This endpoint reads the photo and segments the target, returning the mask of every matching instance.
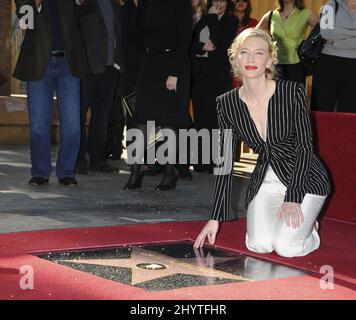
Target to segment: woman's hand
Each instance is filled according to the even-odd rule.
[[[218,14],[219,11],[218,10],[216,6],[212,5],[210,9],[208,11],[209,14]]]
[[[39,9],[39,8],[42,4],[42,0],[37,0],[35,1],[36,5],[36,8]]]
[[[177,91],[177,84],[178,78],[173,76],[169,76],[166,81],[166,88],[171,91],[173,91],[171,90]]]
[[[202,49],[203,51],[210,52],[216,50],[216,48],[214,44],[210,39],[208,42],[206,42]]]
[[[219,221],[213,220],[209,220],[204,227],[198,236],[194,244],[194,248],[202,248],[204,245],[205,240],[206,236],[208,236],[209,244],[215,244],[215,241],[216,237],[219,227]]]
[[[278,218],[281,222],[283,215],[286,221],[287,226],[292,228],[295,229],[299,228],[304,221],[304,217],[301,209],[301,205],[299,203],[285,202],[281,205],[281,206],[278,212]]]

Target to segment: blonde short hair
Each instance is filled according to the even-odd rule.
[[[245,40],[252,37],[256,37],[261,39],[265,41],[268,46],[270,56],[272,57],[272,63],[270,68],[266,68],[266,79],[273,79],[276,74],[276,65],[278,64],[277,53],[277,47],[273,42],[271,36],[266,32],[260,29],[248,28],[242,32],[236,37],[231,46],[228,50],[228,54],[234,76],[241,79],[241,72],[238,63],[238,58],[239,52]]]

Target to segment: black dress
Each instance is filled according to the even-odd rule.
[[[228,57],[227,51],[231,44],[236,34],[238,23],[236,18],[226,12],[219,21],[217,14],[207,14],[199,21],[194,32],[194,38],[192,48],[192,58],[194,67],[192,89],[192,99],[194,114],[194,127],[198,130],[207,129],[211,132],[214,129],[218,129],[217,113],[216,108],[216,97],[231,89],[232,81],[231,68]],[[194,167],[196,171],[208,171],[212,170],[215,156],[212,156],[209,164],[203,164],[202,153],[202,147],[200,143],[197,150],[194,151],[194,157],[198,163]],[[214,51],[207,53],[201,49],[206,44],[202,42],[201,31],[209,29],[209,37],[216,47]],[[214,141],[211,140],[211,148]]]
[[[136,81],[140,59],[140,51],[136,35],[137,25],[137,21],[138,9],[133,0],[127,0],[121,9],[122,13],[122,29],[123,31],[122,35],[123,51],[123,66],[121,74],[119,95],[123,97],[128,95],[134,91],[136,87]]]
[[[190,79],[190,65],[189,52],[192,36],[192,9],[190,0],[141,0],[139,4],[138,15],[139,26],[138,33],[140,40],[142,56],[137,79],[137,93],[135,121],[139,124],[145,124],[150,120],[156,121],[156,126],[175,127],[188,127],[191,122],[188,111],[189,103]],[[166,81],[169,76],[178,76],[177,91],[169,91],[166,87]],[[168,52],[162,52],[168,48]]]
[[[192,99],[194,111],[195,128],[200,129],[204,128],[213,129],[218,128],[216,108],[216,98],[231,88],[232,79],[231,68],[228,57],[227,51],[235,37],[238,26],[238,20],[227,12],[223,16],[219,21],[217,14],[207,14],[200,20],[195,30],[192,50],[194,69],[192,92]],[[208,26],[210,37],[216,48],[215,50],[206,54],[202,49],[205,43],[200,41],[200,32]]]

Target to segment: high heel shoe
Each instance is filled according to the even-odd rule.
[[[124,187],[124,190],[131,189],[136,189],[141,188],[144,175],[142,171],[141,170],[140,171],[141,167],[140,165],[132,165],[131,170],[131,174],[128,181]]]
[[[171,190],[176,188],[176,184],[178,179],[178,175],[175,170],[175,168],[173,165],[169,164],[167,164],[165,169],[165,173],[163,178],[159,185],[154,189],[157,191],[164,191]]]

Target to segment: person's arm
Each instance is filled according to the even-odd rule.
[[[238,137],[224,112],[223,111],[220,99],[217,97],[217,113],[220,132],[220,149],[225,150],[225,146],[231,146],[227,148],[227,154],[223,155],[224,159],[224,163],[220,165],[216,177],[214,189],[213,202],[211,213],[209,219],[197,237],[194,244],[194,248],[203,248],[206,238],[208,238],[209,244],[214,245],[219,228],[219,221],[226,221],[235,219],[231,205],[233,175],[233,167],[237,144]],[[225,137],[224,130],[229,130],[230,134]]]
[[[313,28],[320,22],[320,19],[318,15],[317,15],[312,11],[310,11],[310,15],[309,13],[308,19],[307,21],[309,26]]]
[[[229,121],[223,109],[222,103],[218,97],[217,102],[217,115],[220,132],[220,150],[225,150],[225,154],[223,154],[224,163],[220,165],[216,173],[217,173],[215,182],[213,198],[213,203],[210,215],[210,220],[224,221],[233,220],[234,216],[231,203],[233,176],[233,168],[236,151],[238,137],[232,125]],[[225,135],[223,130],[229,130],[225,132],[230,132],[230,135]]]
[[[203,49],[206,43],[200,41],[200,33],[202,30],[206,25],[206,18],[204,15],[198,23],[193,34],[193,38],[191,46],[191,50],[193,54],[203,55],[205,52]]]
[[[331,42],[334,41],[343,40],[352,38],[356,37],[356,30],[352,29],[347,29],[334,26],[336,27],[333,29],[322,29],[321,27],[321,34],[322,38]]]
[[[210,38],[214,47],[218,50],[226,52],[235,37],[238,27],[238,23],[237,19],[231,17],[224,17],[228,20],[224,23],[219,23],[218,16],[217,14],[208,14],[208,24],[210,31]],[[227,11],[224,15],[228,15]]]
[[[352,50],[356,52],[356,34],[355,37],[341,40],[337,40],[333,42],[333,47],[339,49],[348,50]]]
[[[267,12],[262,18],[259,23],[258,23],[256,27],[257,29],[261,29],[267,32],[270,32],[268,22],[270,14],[270,12]]]
[[[298,84],[295,96],[296,103],[294,109],[293,122],[295,139],[295,143],[294,147],[295,151],[295,157],[294,166],[287,189],[284,202],[297,203],[301,204],[307,192],[308,176],[311,164],[313,152],[312,138],[312,134],[309,114],[307,110],[306,93],[303,85]]]
[[[182,64],[189,55],[189,51],[192,39],[192,8],[190,0],[179,0],[178,9],[176,15],[179,19],[178,21],[179,25],[177,29],[177,43],[175,48],[176,52],[172,53],[172,59],[170,75],[174,77],[178,77],[181,69]]]

